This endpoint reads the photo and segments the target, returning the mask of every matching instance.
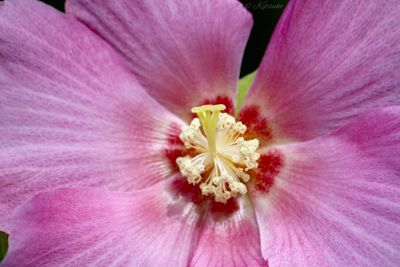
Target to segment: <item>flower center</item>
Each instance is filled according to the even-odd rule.
[[[214,197],[215,201],[225,203],[229,199],[238,195],[247,193],[247,189],[245,183],[250,180],[250,176],[247,172],[250,170],[258,167],[257,161],[261,155],[256,152],[260,142],[256,139],[246,141],[242,136],[246,131],[246,126],[240,122],[236,122],[235,118],[225,113],[220,112],[226,109],[224,105],[220,104],[218,105],[205,105],[192,108],[192,112],[197,114],[198,118],[194,118],[191,122],[189,126],[185,127],[179,137],[189,151],[189,155],[184,157],[178,157],[176,161],[182,174],[187,178],[188,183],[195,185],[199,184],[201,190],[203,195],[210,195]]]

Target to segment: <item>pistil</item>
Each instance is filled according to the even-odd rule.
[[[197,107],[192,108],[192,113],[196,113],[200,120],[205,134],[207,138],[208,142],[208,147],[210,155],[215,155],[217,151],[216,148],[216,132],[217,124],[219,117],[220,111],[225,110],[226,107],[221,104],[219,105],[205,105]]]

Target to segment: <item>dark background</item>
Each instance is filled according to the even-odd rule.
[[[271,36],[276,24],[288,1],[289,0],[239,0],[253,15],[254,23],[249,42],[248,43],[245,52],[241,70],[241,77],[257,69],[258,66],[261,60],[268,42]],[[42,1],[64,12],[64,0],[42,0]],[[181,0],[184,1],[192,1],[190,0]],[[119,1],[117,0],[109,0],[112,1]]]

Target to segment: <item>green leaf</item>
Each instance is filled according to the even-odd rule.
[[[252,84],[256,74],[256,71],[253,72],[243,77],[239,80],[238,89],[238,96],[237,100],[236,111],[239,111],[241,107],[249,89],[251,85]]]
[[[0,263],[3,260],[7,252],[8,248],[8,234],[5,233],[0,231]]]

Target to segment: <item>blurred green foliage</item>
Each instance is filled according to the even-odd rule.
[[[241,107],[245,98],[252,83],[256,74],[256,71],[253,72],[245,76],[239,80],[238,87],[238,94],[237,99],[236,110],[240,110]]]
[[[0,231],[0,263],[3,260],[7,252],[8,248],[8,234],[5,233]]]

